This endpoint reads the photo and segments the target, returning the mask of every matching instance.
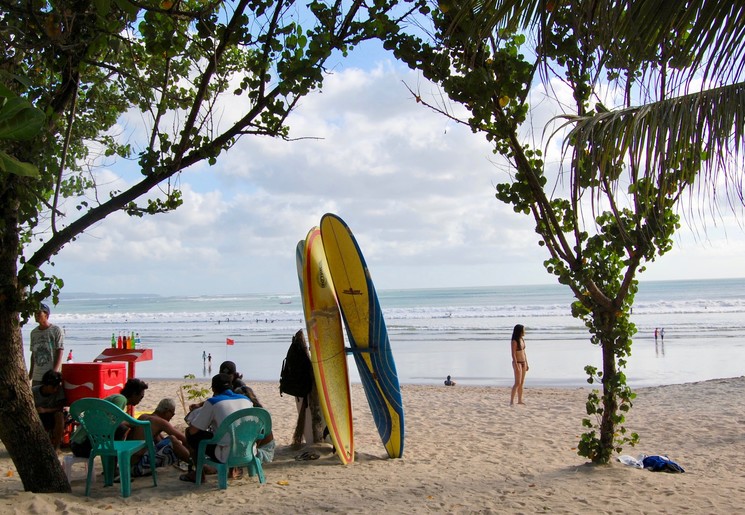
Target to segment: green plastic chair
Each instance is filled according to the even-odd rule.
[[[70,412],[73,418],[81,424],[86,431],[92,447],[88,463],[88,471],[85,494],[88,497],[93,480],[94,458],[100,455],[104,473],[104,486],[112,486],[117,462],[119,463],[121,490],[122,497],[129,497],[131,493],[131,458],[134,453],[146,447],[150,457],[150,463],[155,463],[155,450],[149,421],[143,421],[133,418],[111,402],[96,398],[86,398],[75,401],[70,407]],[[116,429],[124,422],[131,427],[142,425],[146,440],[115,440]],[[152,468],[153,485],[157,486],[156,469]]]
[[[196,475],[196,484],[201,485],[203,467],[207,464],[216,468],[218,472],[218,485],[220,489],[227,489],[227,483],[228,469],[235,467],[239,468],[247,467],[251,476],[257,475],[260,483],[266,483],[260,459],[255,455],[255,446],[257,441],[262,439],[271,432],[271,417],[268,411],[262,408],[253,407],[239,410],[226,417],[214,433],[211,439],[200,441],[197,452]],[[217,462],[209,458],[206,454],[206,447],[210,444],[218,445],[227,434],[230,440],[230,449],[228,458],[225,463]]]

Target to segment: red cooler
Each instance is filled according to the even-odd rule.
[[[91,363],[66,363],[62,365],[63,382],[68,406],[77,399],[94,397],[104,398],[110,395],[120,393],[127,379],[126,363],[120,362],[93,362]]]

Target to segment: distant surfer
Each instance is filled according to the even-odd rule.
[[[202,353],[203,361],[203,365],[206,365],[206,361],[207,357],[206,351],[203,350],[203,355]]]
[[[456,384],[456,382],[451,380],[451,376],[449,374],[444,382],[444,384],[447,386],[455,386]]]
[[[514,326],[511,342],[511,346],[512,362],[515,381],[511,391],[510,406],[514,406],[514,398],[517,393],[518,404],[523,405],[523,387],[526,373],[529,369],[525,348],[524,333],[525,335],[524,325],[518,324]]]
[[[664,339],[665,329],[663,328],[661,328],[660,333],[660,338],[662,342],[663,343],[664,343]]]

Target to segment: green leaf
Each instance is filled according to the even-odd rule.
[[[0,108],[0,139],[6,139],[20,141],[28,140],[36,136],[41,129],[45,118],[43,112],[37,109],[28,101],[18,97],[13,98],[8,98],[4,105]]]
[[[6,153],[0,150],[0,171],[7,173],[10,173],[21,176],[34,177],[39,177],[39,172],[37,167],[31,164],[22,162],[12,157]]]

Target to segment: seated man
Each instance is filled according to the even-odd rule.
[[[447,386],[455,386],[456,384],[456,382],[452,380],[450,375],[449,374],[444,382],[444,384]]]
[[[145,391],[148,387],[147,383],[139,379],[133,378],[129,378],[122,389],[120,394],[114,394],[109,396],[104,399],[112,403],[124,411],[128,405],[135,406],[141,402],[144,397]],[[90,456],[91,446],[87,433],[81,425],[72,435],[70,439],[70,445],[73,456],[86,458]],[[124,440],[129,430],[123,423],[114,437],[118,440]]]
[[[177,459],[188,462],[190,458],[190,452],[186,446],[187,442],[184,434],[173,426],[170,422],[176,411],[176,405],[174,399],[164,398],[159,403],[152,414],[143,414],[138,417],[139,420],[146,420],[150,422],[155,449],[156,468],[175,463]],[[144,448],[133,456],[134,469],[133,476],[141,476],[151,471],[151,466],[148,454]],[[128,439],[143,440],[145,436],[143,428],[138,426],[133,428]]]
[[[237,372],[235,363],[231,361],[225,361],[220,366],[220,373],[229,375],[231,379],[231,389],[236,393],[244,395],[250,400],[255,407],[264,407],[260,402],[252,389],[242,380],[243,376]],[[276,443],[275,445],[272,431],[265,438],[257,442],[257,454],[263,463],[267,463],[273,460]]]
[[[231,414],[241,409],[253,407],[252,403],[246,396],[237,394],[231,390],[231,376],[223,373],[213,376],[211,385],[214,396],[206,400],[201,407],[193,409],[187,416],[187,421],[189,425],[186,430],[186,437],[191,453],[192,461],[196,462],[199,443],[203,440],[213,438],[214,432],[223,420]],[[225,435],[225,440],[216,445],[212,444],[206,447],[206,453],[212,460],[225,463],[229,453],[229,435]],[[188,472],[179,477],[182,481],[196,482],[196,472],[190,467]]]
[[[62,373],[50,370],[44,373],[40,385],[34,386],[32,388],[35,406],[44,427],[49,434],[50,438],[55,450],[59,450],[63,435],[64,429],[64,418],[63,409],[66,403],[64,388],[62,386]]]

